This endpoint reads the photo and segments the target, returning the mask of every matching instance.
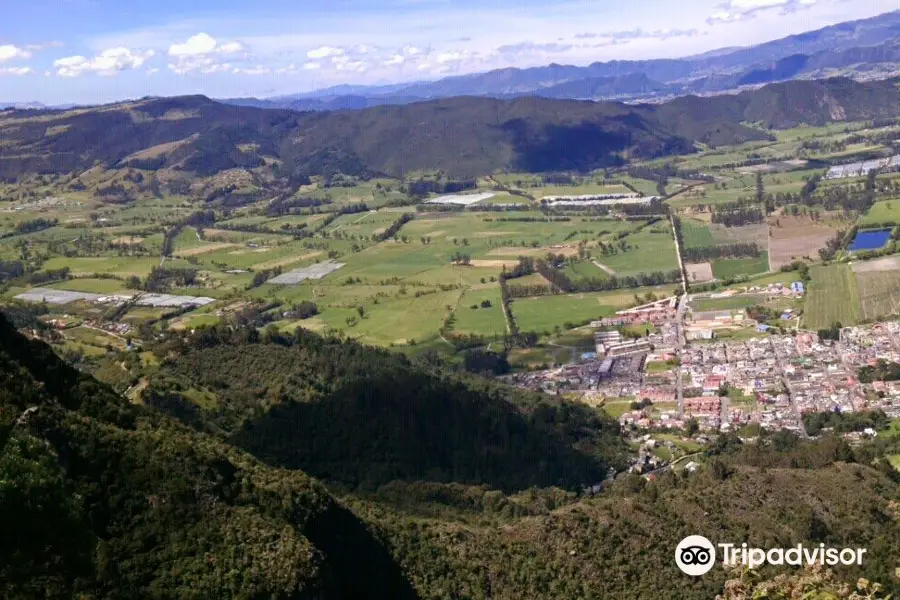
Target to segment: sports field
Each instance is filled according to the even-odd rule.
[[[807,288],[807,293],[804,307],[803,326],[812,330],[829,327],[837,321],[846,327],[858,323],[861,317],[859,290],[856,278],[847,264],[834,264],[826,266],[816,266],[810,270],[811,280]]]

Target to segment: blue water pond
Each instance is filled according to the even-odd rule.
[[[850,249],[851,251],[872,250],[883,248],[887,243],[890,237],[891,231],[890,229],[879,230],[859,231],[854,239]]]

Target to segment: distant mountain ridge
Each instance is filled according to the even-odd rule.
[[[718,93],[771,82],[838,74],[868,76],[875,72],[891,73],[900,71],[900,10],[867,19],[847,22],[749,47],[720,49],[689,57],[676,59],[618,60],[581,66],[553,64],[528,68],[506,68],[480,73],[449,77],[434,81],[375,86],[343,85],[317,91],[262,99],[242,98],[222,101],[247,106],[301,110],[327,110],[356,109],[465,95],[504,98],[532,95],[564,99],[614,99],[632,101],[666,98],[694,93]]]
[[[693,152],[699,145],[714,147],[772,138],[769,129],[843,121],[895,118],[900,114],[899,79],[859,82],[844,77],[770,84],[748,92],[705,97],[690,95],[660,103],[631,104],[520,96],[509,99],[464,96],[358,110],[304,111],[226,105],[202,96],[150,98],[86,110],[7,110],[0,121],[0,178],[13,181],[23,173],[77,173],[97,166],[192,172],[204,178],[231,169],[256,169],[269,165],[269,172],[283,177],[342,174],[402,177],[411,172],[441,170],[453,177],[475,177],[506,170],[536,172],[583,170],[621,166],[627,162]],[[644,76],[591,79],[575,94],[602,88],[611,91],[661,85]]]

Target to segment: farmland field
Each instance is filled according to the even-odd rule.
[[[556,326],[564,327],[567,323],[576,325],[586,321],[613,315],[616,311],[638,304],[635,298],[636,294],[643,295],[651,292],[662,297],[670,295],[676,285],[607,292],[546,296],[515,299],[510,306],[520,331],[550,332]]]
[[[876,226],[888,224],[900,224],[900,199],[895,200],[880,201],[873,204],[871,208],[856,222],[862,227]]]
[[[770,231],[769,246],[770,260],[772,269],[777,269],[784,265],[806,257],[810,260],[819,260],[818,250],[825,247],[826,242],[837,234],[837,228],[803,217],[790,217],[782,216],[777,218],[770,218]]]
[[[718,259],[712,262],[713,272],[716,278],[723,279],[733,278],[740,275],[753,275],[769,271],[768,254],[763,251],[758,258]]]
[[[685,247],[689,249],[694,248],[702,248],[716,246],[710,229],[706,224],[692,219],[681,219],[682,235]]]
[[[746,308],[761,303],[761,297],[750,295],[739,296],[720,298],[702,298],[696,299],[691,302],[691,306],[694,310],[701,311],[733,310]]]
[[[858,283],[861,319],[872,320],[891,315],[900,315],[900,266],[896,257],[888,257],[873,261],[854,263],[852,267]]]
[[[811,281],[807,289],[807,295],[804,307],[804,316],[803,323],[806,328],[815,329],[830,327],[833,323],[839,322],[846,327],[858,323],[861,317],[859,289],[856,278],[847,264],[834,264],[827,266],[816,266],[811,269]]]
[[[499,286],[495,286],[487,289],[475,290],[468,290],[462,295],[454,312],[455,322],[453,329],[454,333],[483,335],[489,337],[501,336],[507,333],[507,326],[502,307]],[[482,307],[481,303],[485,301],[491,302],[490,307]]]
[[[666,231],[661,233],[654,232],[656,225],[646,228],[635,234],[629,235],[625,239],[631,249],[615,254],[594,256],[598,261],[614,270],[617,275],[632,275],[657,271],[670,271],[678,268],[678,262],[676,250],[670,227],[666,227]]]

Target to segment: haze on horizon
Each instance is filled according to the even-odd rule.
[[[378,84],[428,80],[507,67],[528,67],[554,63],[584,65],[597,61],[683,57],[725,47],[748,46],[850,20],[866,18],[898,8],[895,3],[873,0],[700,0],[686,5],[660,0],[625,3],[597,0],[497,1],[488,5],[471,0],[345,0],[335,3],[274,1],[251,6],[233,0],[184,2],[161,0],[150,8],[123,7],[109,0],[41,0],[7,6],[0,30],[0,103],[93,104],[149,95],[163,96],[200,93],[213,97],[270,96],[304,92],[340,84]]]

